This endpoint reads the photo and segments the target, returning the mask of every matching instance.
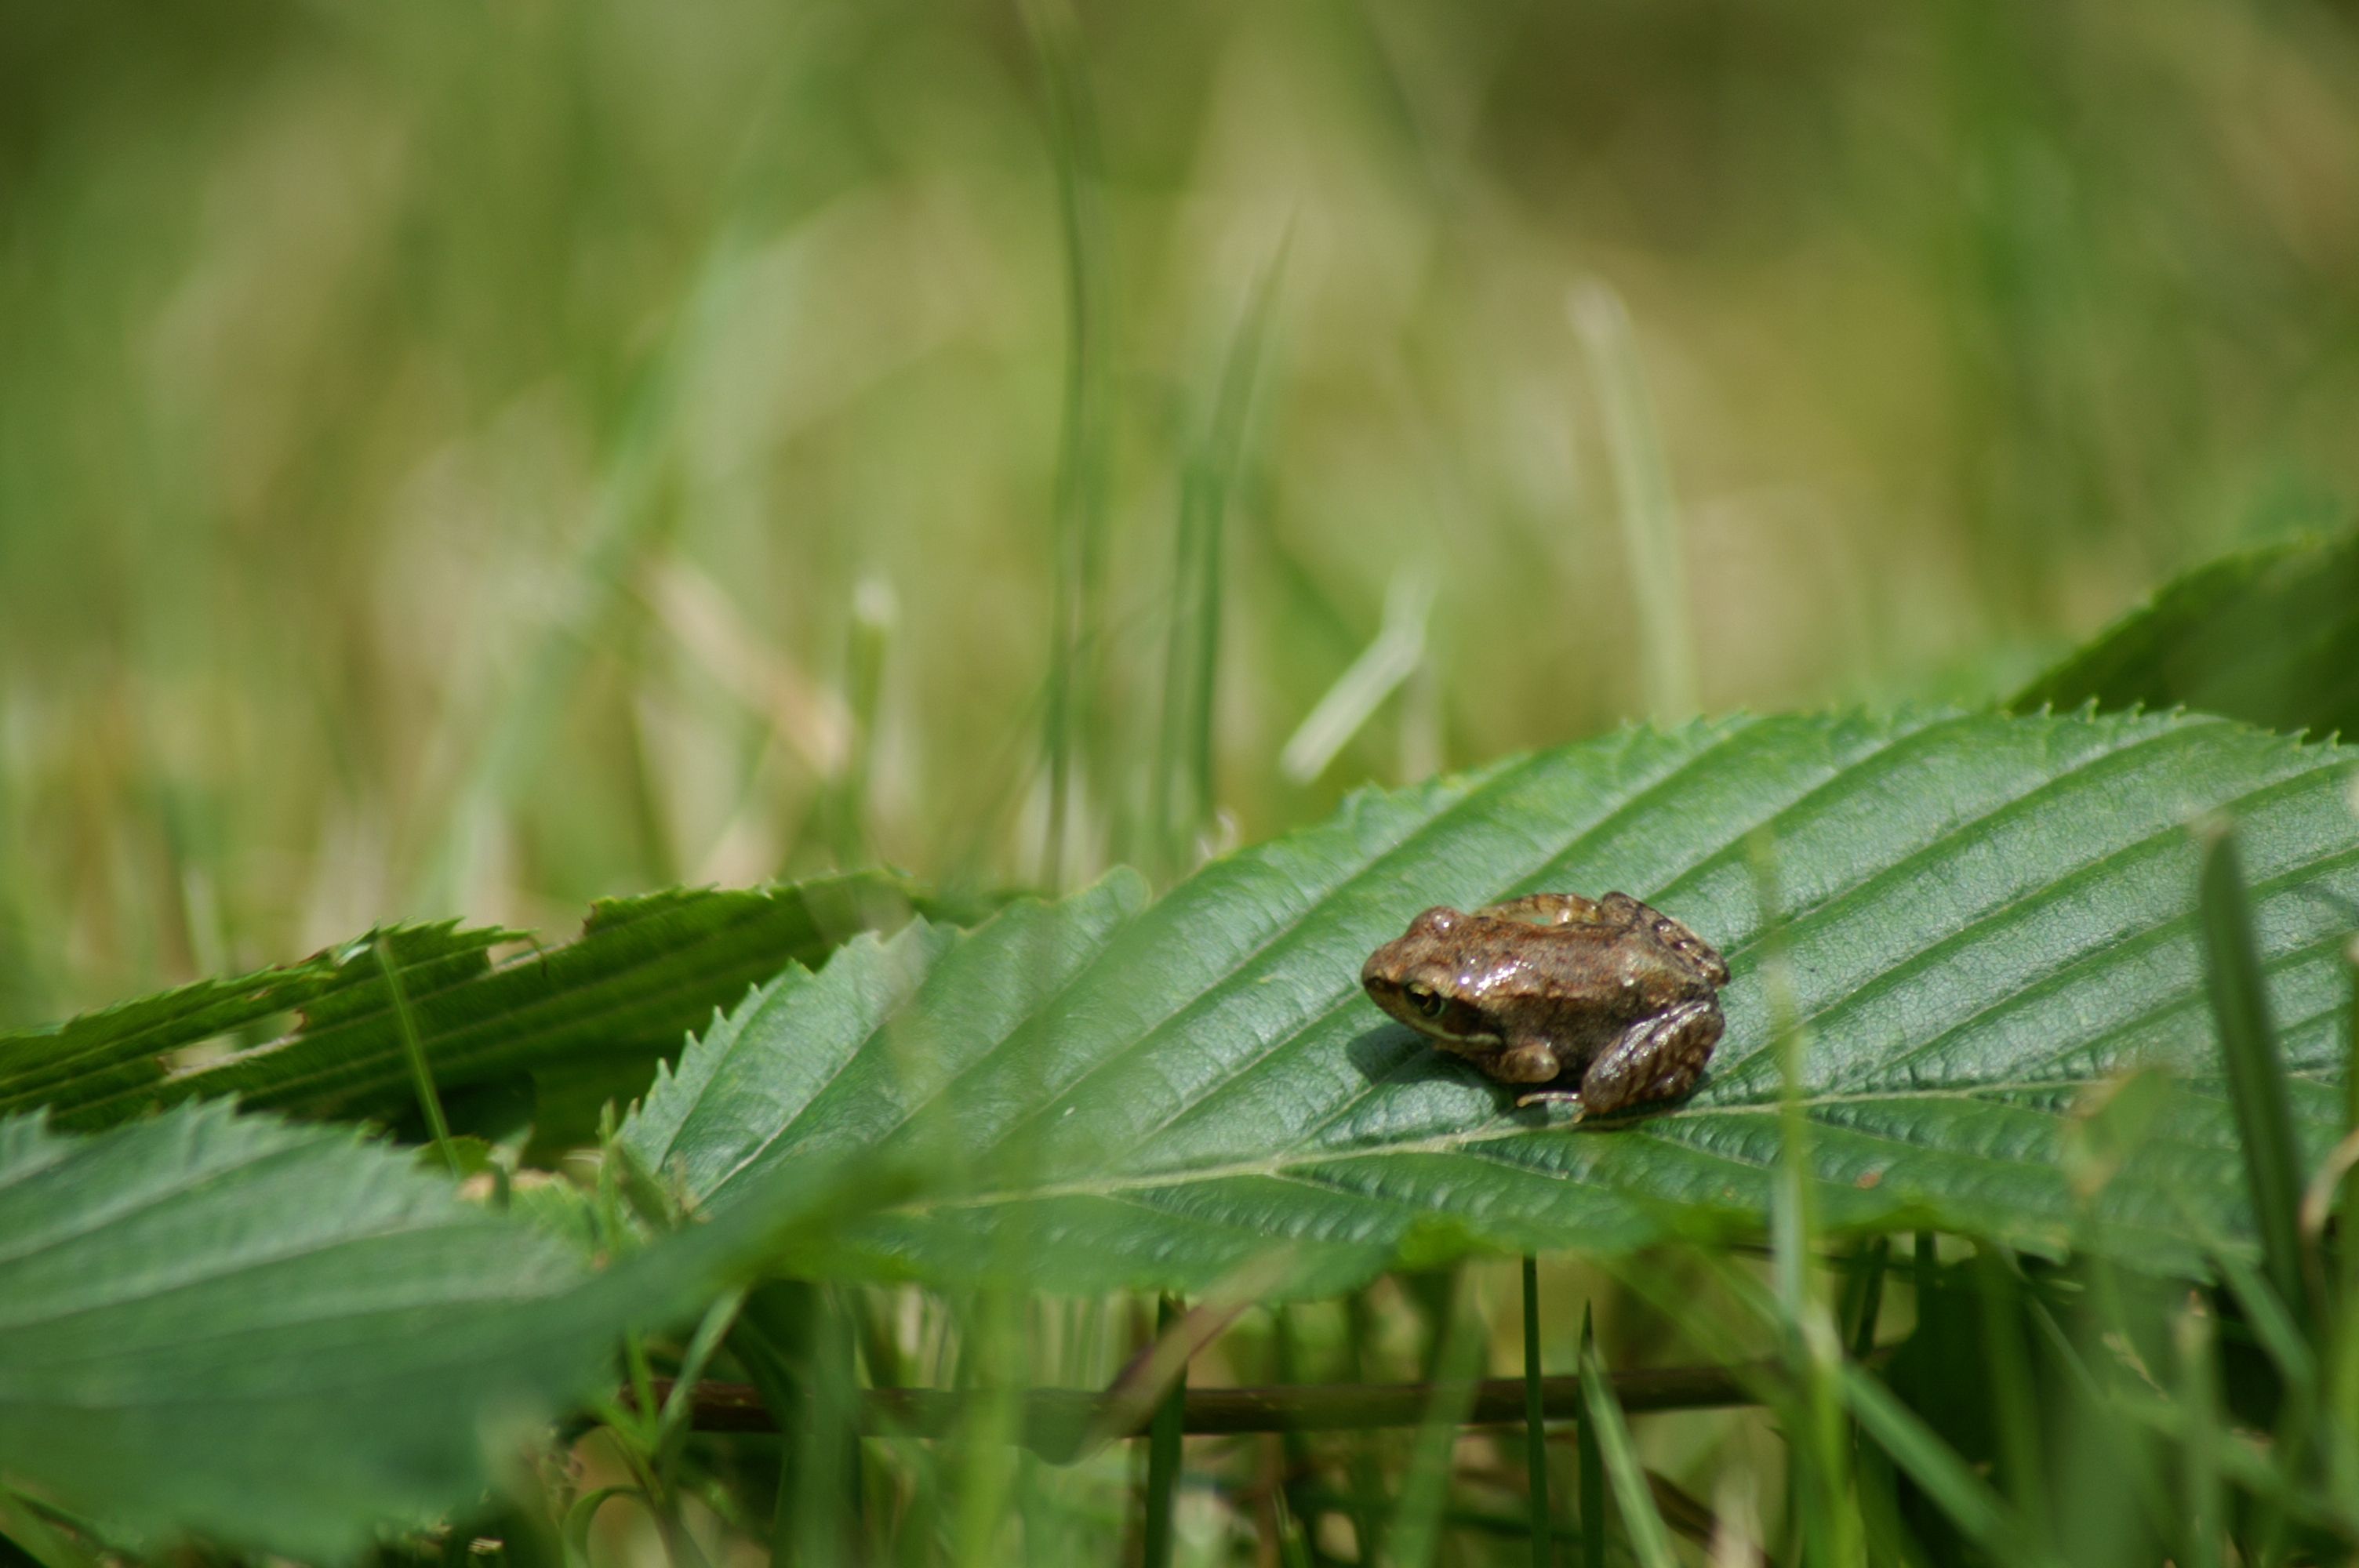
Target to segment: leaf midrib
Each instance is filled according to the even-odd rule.
[[[889,1213],[905,1216],[1071,1196],[1109,1196],[1126,1192],[1177,1187],[1241,1176],[1274,1176],[1290,1169],[1414,1154],[1473,1152],[1525,1139],[1549,1127],[1518,1126],[1437,1135],[1428,1139],[1322,1150],[1294,1149],[1276,1155],[1214,1165],[1181,1166],[1096,1177],[1080,1177],[1018,1189],[998,1189],[896,1206]],[[1799,1103],[1805,1112],[1837,1105],[1987,1099],[2008,1107],[2061,1117],[2052,1108],[2003,1098],[2009,1095],[2089,1088],[2111,1080],[2109,1074],[2024,1079],[1939,1088],[1873,1090],[1805,1096]],[[1776,1099],[1675,1108],[1617,1123],[1600,1123],[1593,1131],[1577,1131],[1571,1123],[1560,1124],[1568,1136],[1586,1137],[1655,1122],[1668,1123],[1736,1117],[1772,1117],[1784,1109]],[[2178,1081],[2196,1093],[2210,1078],[2183,1078]],[[1700,1145],[1681,1145],[1706,1153],[1715,1152]]]
[[[2140,752],[2211,730],[2222,721],[2201,718],[2174,723],[2094,751],[2060,772],[2048,774],[1971,817],[1945,825],[1939,834],[1874,876],[1856,881],[1798,913],[1786,923],[1789,931],[1821,922],[1895,873],[1919,867],[1991,823],[2033,809],[2043,797],[2100,768],[2128,765]],[[1864,997],[1909,973],[1929,953],[1979,939],[1991,927],[2062,888],[2166,841],[2178,827],[2166,825],[2077,868],[2060,881],[2032,888],[1984,912],[1930,947],[1911,953],[1861,980],[1809,1020],[1814,1023],[1838,1016]],[[1735,724],[1626,795],[1616,807],[1561,842],[1532,871],[1508,881],[1510,888],[1537,878],[1757,726]],[[1784,821],[1831,790],[1855,785],[1863,768],[1905,759],[1912,745],[1971,721],[1978,716],[1961,713],[1882,738],[1880,743],[1746,827],[1746,833]],[[1226,989],[1258,957],[1302,925],[1301,918],[1277,930],[1123,1051],[1112,1053],[1056,1093],[1033,1120],[1045,1117],[1095,1071],[1133,1055],[1169,1026]],[[1529,757],[1501,770],[1424,820],[1310,903],[1313,910],[1335,899],[1497,786],[1522,775]],[[1137,1139],[1142,1143],[1158,1136],[1291,1043],[1338,1016],[1355,999],[1340,989],[1333,1003],[1277,1037]],[[1677,887],[1727,858],[1745,834],[1734,833],[1662,880],[1658,894]],[[2230,799],[2242,806],[2308,782],[2325,762],[2301,768]],[[1384,1085],[1381,1076],[1335,1107],[1305,1134],[1314,1136],[1345,1119]],[[1766,1041],[1712,1075],[1716,1082],[1733,1083],[1768,1049]],[[2045,985],[2079,964],[2114,949],[2079,955],[2036,984]],[[2143,941],[2170,929],[2186,917],[2175,916],[2125,940]],[[1747,953],[1761,940],[1757,934],[1730,951]],[[1746,1102],[1723,1101],[1714,1106],[1733,1108]]]

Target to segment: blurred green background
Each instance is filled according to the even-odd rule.
[[[1324,809],[1343,790],[1686,709],[1996,696],[2174,568],[2241,541],[2340,520],[2359,482],[2359,11],[2348,5],[1658,0],[1420,5],[1381,0],[1035,8],[984,3],[0,3],[0,1022],[44,1016],[199,972],[290,957],[391,917],[459,914],[564,931],[588,896],[687,880],[748,881],[870,857],[979,883],[1078,877],[1114,856],[1182,865],[1166,839],[1256,838]],[[1065,852],[1049,866],[1044,731],[1066,736]],[[1204,742],[1176,720],[1209,642],[1217,690]],[[1212,823],[1166,781],[1195,750],[1211,768]]]

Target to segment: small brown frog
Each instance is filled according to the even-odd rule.
[[[1635,1104],[1676,1097],[1692,1087],[1725,1026],[1716,990],[1730,976],[1721,954],[1684,925],[1622,892],[1594,901],[1574,894],[1539,893],[1464,913],[1444,906],[1419,914],[1402,936],[1376,949],[1363,967],[1362,984],[1382,1010],[1504,1084],[1546,1086],[1567,1073],[1579,1072],[1579,1088],[1540,1088],[1518,1097],[1518,1107],[1547,1099],[1578,1098],[1583,1117],[1608,1115]]]

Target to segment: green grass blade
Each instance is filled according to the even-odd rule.
[[[1287,254],[1283,243],[1257,276],[1226,351],[1207,427],[1183,461],[1174,566],[1174,594],[1166,662],[1159,750],[1150,779],[1150,824],[1165,871],[1181,869],[1192,857],[1192,843],[1208,825],[1215,803],[1213,724],[1223,622],[1224,535],[1231,496],[1237,481],[1275,300]]]
[[[1922,1546],[1912,1538],[1900,1510],[1896,1469],[1890,1457],[1878,1444],[1861,1444],[1854,1460],[1864,1545],[1871,1563],[1916,1568],[1927,1560]]]
[[[2199,892],[2208,989],[2216,1025],[2267,1274],[2279,1297],[2305,1325],[2313,1321],[2302,1262],[2299,1213],[2302,1189],[2300,1151],[2294,1135],[2285,1072],[2269,1011],[2254,930],[2252,908],[2232,831],[2223,827],[2205,834]]]
[[[2227,1437],[2218,1395],[2218,1370],[2213,1322],[2209,1313],[2192,1308],[2179,1314],[2172,1326],[2179,1362],[2179,1403],[2183,1421],[2181,1442],[2181,1482],[2186,1527],[2180,1561],[2189,1568],[2221,1568],[2228,1498],[2223,1483],[2220,1445]]]
[[[1304,1433],[1291,1431],[1280,1435],[1280,1461],[1285,1480],[1277,1499],[1286,1511],[1280,1520],[1281,1540],[1288,1554],[1289,1565],[1298,1555],[1310,1563],[1325,1563],[1313,1534],[1318,1514],[1310,1499],[1316,1482],[1310,1445]],[[1281,1303],[1270,1308],[1273,1383],[1285,1388],[1303,1381],[1298,1350],[1295,1311]]]
[[[580,1496],[567,1509],[560,1529],[568,1563],[574,1568],[591,1568],[589,1535],[600,1509],[608,1502],[619,1498],[631,1498],[644,1509],[651,1506],[646,1491],[636,1486],[608,1484]]]
[[[2035,1395],[2031,1368],[2022,1332],[2018,1281],[2011,1263],[1995,1249],[1985,1245],[1975,1252],[1974,1270],[1981,1307],[1983,1360],[1998,1434],[2001,1472],[2006,1490],[2034,1540],[2049,1541],[2046,1491],[2048,1482],[2039,1418],[2042,1401]]]
[[[1172,1559],[1174,1508],[1182,1456],[1182,1418],[1187,1380],[1187,1366],[1182,1362],[1173,1384],[1155,1410],[1149,1430],[1142,1541],[1142,1568],[1169,1568]],[[1170,1334],[1182,1316],[1178,1303],[1168,1296],[1159,1301],[1158,1317],[1158,1336]]]
[[[1861,1547],[1868,1561],[1875,1563],[1916,1564],[1922,1557],[1921,1548],[1909,1537],[1899,1512],[1896,1479],[1889,1457],[1875,1445],[1858,1444],[1853,1433],[1851,1465],[1858,1499]],[[1853,1359],[1863,1359],[1875,1350],[1892,1249],[1890,1237],[1878,1237],[1862,1255],[1865,1261],[1852,1275],[1843,1322],[1849,1325],[1847,1339]]]
[[[1020,1381],[1025,1365],[1022,1304],[1013,1288],[996,1280],[962,1303],[957,1319],[960,1332],[958,1383],[972,1393],[956,1433],[952,1463],[955,1492],[949,1524],[952,1561],[965,1568],[987,1568],[1004,1559],[1006,1519],[1019,1498],[1021,1455],[1015,1444],[1021,1418]]]
[[[1059,201],[1060,235],[1065,264],[1067,341],[1052,530],[1050,652],[1044,740],[1049,795],[1042,881],[1050,890],[1063,886],[1072,815],[1088,782],[1086,764],[1099,715],[1094,705],[1105,511],[1105,472],[1111,416],[1108,356],[1110,265],[1098,182],[1101,163],[1097,115],[1078,27],[1066,0],[1034,0],[1023,7],[1043,77]]]
[[[1549,1568],[1553,1555],[1548,1493],[1548,1457],[1543,1417],[1541,1342],[1537,1258],[1527,1253],[1521,1261],[1524,1368],[1526,1403],[1525,1433],[1531,1558],[1534,1568]]]
[[[1279,1559],[1283,1568],[1316,1568],[1310,1540],[1305,1523],[1293,1510],[1288,1487],[1278,1487],[1270,1494]]]
[[[2299,1493],[2307,1482],[2317,1442],[2321,1394],[2319,1355],[2293,1315],[2257,1271],[2231,1249],[2222,1249],[2217,1263],[2254,1340],[2274,1366],[2281,1384],[2281,1397],[2267,1459],[2286,1476],[2286,1489]],[[2294,1521],[2276,1495],[2265,1493],[2242,1516],[2248,1539],[2260,1544],[2253,1554],[2265,1563],[2279,1563],[2285,1534]]]
[[[397,968],[383,935],[371,941],[375,960],[384,981],[404,1054],[409,1069],[419,1106],[434,1145],[454,1179],[462,1174],[461,1160],[451,1141],[449,1126]]]
[[[1864,1260],[1853,1273],[1843,1322],[1849,1325],[1848,1341],[1854,1359],[1864,1358],[1875,1349],[1891,1252],[1891,1238],[1879,1236],[1859,1256]]]
[[[28,1502],[0,1487],[0,1560],[12,1568],[101,1568],[102,1558],[88,1551],[73,1536],[50,1522]]]
[[[1391,695],[1407,684],[1427,657],[1427,624],[1435,600],[1430,580],[1424,571],[1405,568],[1397,571],[1387,589],[1380,631],[1316,703],[1281,748],[1278,771],[1288,780],[1301,785],[1316,781]]]
[[[1965,1535],[2002,1561],[2024,1561],[2018,1553],[2021,1532],[2004,1503],[1962,1458],[1878,1379],[1859,1368],[1845,1366],[1841,1379],[1846,1401],[1864,1430]]]
[[[798,1504],[802,1467],[796,1456],[803,1434],[812,1429],[814,1413],[806,1381],[791,1364],[790,1343],[808,1337],[804,1327],[810,1287],[798,1282],[771,1281],[754,1288],[731,1328],[727,1347],[756,1388],[763,1404],[780,1434],[777,1476],[772,1494],[767,1543],[774,1562],[795,1561],[804,1521]]]
[[[2105,1338],[2105,1308],[2060,1312],[2027,1283],[2020,1294],[2026,1332],[2040,1371],[2062,1373],[2040,1380],[2041,1410],[2049,1439],[2049,1533],[2055,1556],[2080,1568],[2133,1568],[2175,1535],[2176,1505],[2155,1465],[2155,1446],[2112,1406],[2104,1380],[2124,1371]],[[2103,1359],[2094,1367],[2083,1344]]]
[[[1601,281],[1590,281],[1576,288],[1570,303],[1571,315],[1589,355],[1593,385],[1604,422],[1619,504],[1618,514],[1638,617],[1648,713],[1660,723],[1684,719],[1699,709],[1699,680],[1678,511],[1658,427],[1627,311],[1619,296]]]
[[[1597,1449],[1633,1551],[1642,1568],[1676,1568],[1677,1561],[1668,1529],[1656,1504],[1618,1402],[1604,1376],[1593,1336],[1585,1336],[1579,1368],[1587,1418],[1583,1428],[1594,1430]]]
[[[1771,1235],[1780,1335],[1796,1383],[1803,1392],[1801,1410],[1807,1430],[1796,1435],[1789,1474],[1795,1485],[1805,1550],[1816,1561],[1849,1568],[1862,1561],[1863,1545],[1850,1475],[1848,1434],[1836,1378],[1842,1360],[1841,1337],[1816,1265],[1821,1246],[1811,1153],[1814,1128],[1803,1107],[1808,1044],[1796,1002],[1774,838],[1765,829],[1748,838],[1747,852],[1756,903],[1763,915],[1763,970],[1778,1072],[1778,1114],[1781,1134]]]
[[[823,797],[827,836],[837,870],[848,870],[871,861],[869,828],[875,763],[882,724],[886,671],[897,618],[897,603],[889,584],[882,577],[863,579],[853,589],[842,687],[849,730],[845,759]]]
[[[653,1456],[659,1474],[667,1471],[688,1436],[688,1422],[696,1387],[734,1323],[747,1292],[741,1287],[726,1291],[707,1309],[682,1356],[671,1387],[654,1424],[652,1435]]]
[[[2183,827],[2190,799],[2241,807],[2270,830],[2269,985],[2298,1005],[2296,1108],[2307,1138],[2340,1122],[2341,1019],[2313,1000],[2343,969],[2338,895],[2359,890],[2359,834],[2342,801],[2353,756],[2212,720],[1925,715],[1903,719],[1730,719],[1665,732],[1643,729],[1394,792],[1362,792],[1327,822],[1215,860],[1159,897],[1128,872],[1050,904],[1018,900],[976,928],[848,944],[819,975],[790,972],[695,1043],[646,1099],[631,1137],[648,1169],[682,1162],[694,1197],[722,1206],[745,1173],[853,1144],[923,1145],[976,1173],[971,1194],[846,1233],[831,1269],[953,1282],[1011,1268],[1025,1290],[1202,1290],[1271,1254],[1285,1260],[1284,1297],[1336,1293],[1397,1264],[1577,1247],[1623,1254],[1700,1229],[1756,1234],[1763,1213],[1778,1217],[1782,1297],[1810,1328],[1814,1364],[1841,1357],[1843,1337],[1814,1284],[1810,1237],[1937,1226],[2037,1255],[2078,1250],[2136,1258],[2145,1269],[2201,1268],[2210,1237],[2240,1245],[2252,1225],[2189,896],[2201,855]],[[1361,960],[1421,908],[1560,887],[1633,890],[1712,939],[1729,957],[1728,1031],[1695,1094],[1606,1127],[1517,1108],[1499,1086],[1383,1017],[1357,983]],[[2093,1194],[2075,1185],[2064,1098],[2157,1063],[2184,1074],[2170,1115]],[[1773,922],[1746,855],[1756,833],[1773,832],[1790,914]],[[1894,784],[1931,768],[1948,782],[1937,799]],[[2202,1227],[2156,1221],[2179,1198]],[[1957,896],[1922,897],[1929,877]]]
[[[1382,1562],[1388,1554],[1386,1511],[1374,1501],[1385,1495],[1376,1436],[1371,1433],[1350,1434],[1347,1467],[1351,1488],[1351,1515],[1361,1561]],[[1345,1345],[1350,1373],[1355,1381],[1369,1382],[1376,1376],[1376,1319],[1366,1288],[1352,1291],[1345,1300]]]
[[[2267,1355],[2291,1393],[2304,1400],[2315,1396],[2318,1385],[2318,1357],[2289,1309],[2268,1281],[2245,1260],[2224,1249],[2216,1260],[2222,1278],[2237,1304],[2254,1343]]]
[[[1455,1271],[1441,1283],[1428,1376],[1434,1391],[1411,1443],[1409,1460],[1387,1538],[1390,1543],[1389,1562],[1402,1568],[1424,1568],[1437,1558],[1444,1522],[1449,1514],[1457,1441],[1472,1403],[1484,1350],[1485,1327],[1466,1294],[1469,1286],[1462,1271]]]
[[[2350,997],[2345,1022],[2343,1133],[2345,1139],[2359,1138],[2359,935],[2345,946],[2345,985]],[[2359,1324],[2359,1247],[2345,1246],[2341,1249],[2345,1307],[2351,1309],[2347,1320]],[[2359,1162],[2354,1162],[2341,1180],[2341,1211],[2346,1226],[2359,1222]]]
[[[2326,1347],[2330,1367],[2328,1464],[2337,1489],[2343,1496],[2359,1496],[2359,1158],[2354,1158],[2340,1180],[2340,1219],[2336,1250],[2340,1264],[2332,1317],[2333,1332]],[[2345,1146],[2359,1139],[2359,1077],[2352,1070],[2359,1067],[2359,941],[2346,948],[2346,982],[2352,996],[2346,1009],[2345,1076],[2343,1127]]]
[[[565,610],[549,618],[481,733],[469,739],[474,752],[417,874],[412,904],[429,909],[461,907],[500,817],[515,807],[531,769],[547,752],[571,699],[621,616],[632,613],[629,589],[637,564],[659,544],[673,514],[662,503],[684,371],[714,324],[744,238],[724,229],[711,235],[688,297],[678,305],[672,328],[652,362],[640,373],[600,474],[593,517],[572,566]]]

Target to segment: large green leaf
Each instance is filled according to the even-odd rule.
[[[351,1130],[241,1114],[213,1101],[93,1135],[59,1134],[37,1118],[0,1119],[0,1480],[147,1543],[189,1532],[310,1559],[351,1556],[381,1523],[412,1523],[476,1498],[491,1478],[485,1456],[518,1427],[614,1380],[610,1346],[625,1327],[679,1317],[848,1199],[846,1182],[808,1172],[745,1203],[724,1221],[666,1238],[597,1275],[554,1232],[462,1202],[408,1152],[363,1141]]]
[[[520,939],[516,932],[441,925],[403,927],[384,934],[440,1088],[447,1092],[542,1069],[586,1072],[651,1061],[789,961],[815,962],[851,932],[906,920],[915,894],[898,879],[865,873],[754,890],[679,890],[597,903],[575,942],[494,964],[492,948]],[[96,1128],[185,1098],[236,1093],[247,1103],[312,1115],[402,1115],[414,1093],[386,981],[368,935],[298,965],[198,984],[76,1019],[53,1028],[0,1035],[0,1112],[48,1107],[57,1125]],[[241,1045],[243,1033],[297,1013],[295,1026],[264,1044]]]
[[[2359,732],[2359,534],[2283,544],[2223,557],[2184,574],[2029,686],[2011,705],[2018,711],[2094,703],[2102,708],[2187,707],[2282,730],[2341,733]]]
[[[2287,1032],[2299,1130],[2314,1152],[2336,1130],[2347,901],[2359,897],[2359,838],[2345,798],[2354,754],[2197,718],[1922,714],[1904,717],[1742,719],[1621,734],[1400,791],[1357,795],[1329,822],[1211,864],[1155,904],[1127,872],[1056,905],[1017,905],[966,936],[924,925],[847,945],[819,976],[789,970],[689,1050],[625,1129],[640,1158],[674,1166],[690,1195],[721,1210],[753,1179],[853,1149],[889,1148],[929,1161],[962,1192],[845,1230],[830,1267],[955,1281],[1003,1265],[1048,1288],[1200,1288],[1276,1250],[1304,1293],[1473,1247],[1628,1249],[1675,1235],[1758,1233],[1782,1146],[1754,842],[1773,857],[1794,1002],[1809,1035],[1801,1081],[1822,1217],[1839,1229],[1937,1226],[2047,1250],[2093,1246],[2158,1267],[2195,1266],[2208,1245],[2245,1245],[2248,1215],[2202,988],[2190,816],[2229,808],[2242,824],[2273,1002]],[[1429,903],[1469,905],[1531,890],[1620,888],[1653,901],[1717,943],[1730,958],[1729,1028],[1701,1092],[1678,1108],[1604,1126],[1512,1108],[1511,1096],[1382,1017],[1356,987],[1362,957]],[[2184,1080],[2131,1138],[2081,1136],[2110,1078],[2146,1065]]]

